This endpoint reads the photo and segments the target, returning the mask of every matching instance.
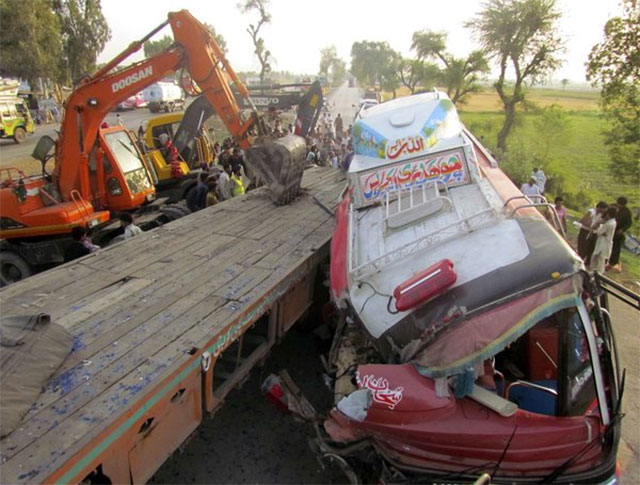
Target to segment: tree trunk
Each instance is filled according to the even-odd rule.
[[[515,118],[516,114],[515,109],[515,103],[509,103],[505,105],[505,120],[503,125],[498,135],[497,147],[500,152],[505,152],[507,139],[512,130],[515,123]]]

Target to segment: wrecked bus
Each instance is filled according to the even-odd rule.
[[[328,361],[333,375],[334,407],[318,424],[314,445],[322,456],[336,462],[351,481],[387,483],[431,480],[440,483],[472,482],[485,472],[497,483],[615,483],[623,379],[619,370],[609,314],[599,303],[599,287],[563,236],[552,205],[524,197],[499,168],[491,155],[461,124],[454,106],[444,93],[434,92],[397,99],[371,108],[354,124],[352,138],[355,155],[348,172],[349,185],[337,210],[337,224],[332,242],[330,274],[332,299],[341,312]],[[546,212],[556,224],[552,226],[540,212]]]

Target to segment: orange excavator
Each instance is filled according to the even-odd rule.
[[[130,132],[120,126],[100,128],[104,117],[119,103],[169,74],[182,69],[188,72],[195,90],[204,95],[246,154],[250,166],[270,189],[275,203],[286,203],[297,195],[302,175],[305,144],[301,136],[291,135],[275,140],[267,137],[264,123],[255,109],[246,118],[238,105],[230,84],[253,106],[246,88],[232,69],[219,46],[206,27],[185,10],[168,14],[168,20],[134,43],[96,72],[82,79],[66,102],[60,134],[56,141],[49,137],[40,138],[32,156],[42,162],[42,175],[27,176],[17,168],[0,168],[0,260],[2,283],[7,284],[28,276],[34,271],[63,262],[64,249],[70,241],[69,235],[73,227],[81,225],[88,227],[94,236],[110,225],[113,233],[112,211],[135,211],[155,204],[154,173],[139,151]],[[141,49],[144,43],[169,23],[176,41],[163,52],[120,70],[115,69],[128,57]],[[55,165],[52,175],[45,172],[45,166],[55,146]],[[311,100],[306,107],[306,114],[316,108],[317,100]]]

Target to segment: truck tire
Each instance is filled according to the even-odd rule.
[[[0,251],[0,285],[5,286],[31,276],[33,272],[28,263],[19,255],[11,251],[5,250]]]
[[[15,128],[13,137],[14,141],[16,144],[20,144],[25,141],[26,137],[26,133],[25,129],[21,127],[16,127],[18,128]]]

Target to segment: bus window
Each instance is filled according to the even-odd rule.
[[[596,395],[593,372],[587,339],[579,314],[575,311],[571,311],[563,335],[563,353],[564,395],[562,401],[562,415],[571,416],[583,415],[596,399]]]

